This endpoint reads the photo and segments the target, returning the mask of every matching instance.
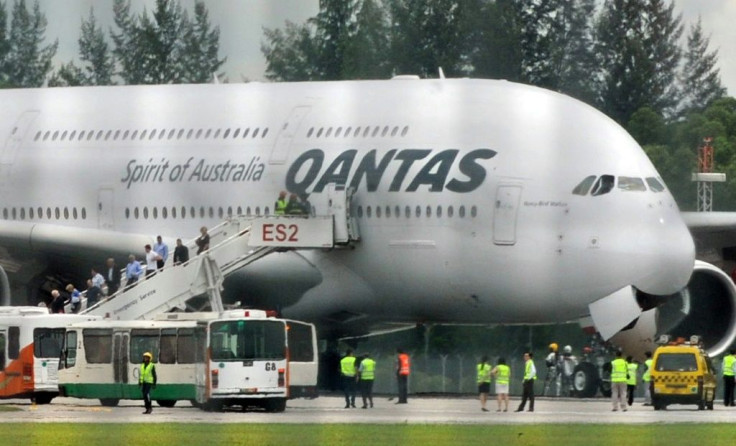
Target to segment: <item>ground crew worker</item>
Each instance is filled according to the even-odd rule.
[[[505,358],[499,358],[497,366],[491,371],[492,375],[496,378],[495,390],[497,395],[497,399],[498,407],[497,412],[501,412],[502,401],[504,401],[504,406],[503,411],[508,412],[509,396],[510,368],[506,363]]]
[[[637,381],[638,363],[634,361],[632,356],[627,356],[626,360],[627,364],[627,402],[629,407],[633,404],[634,396],[635,391],[637,386]]]
[[[398,393],[398,402],[395,404],[406,404],[408,401],[408,378],[410,374],[410,362],[409,355],[405,353],[402,349],[397,349],[397,371]]]
[[[559,380],[560,372],[560,360],[558,350],[558,344],[553,342],[554,343],[549,344],[549,353],[545,359],[545,363],[547,367],[547,376],[546,374],[543,390],[543,396],[547,396],[550,387],[554,386],[557,389],[553,389],[553,395],[560,396],[560,378]]]
[[[366,409],[369,403],[371,408],[373,408],[372,390],[375,376],[375,362],[367,352],[363,357],[358,370],[359,371],[361,395],[362,396],[363,404],[362,408]]]
[[[736,350],[732,349],[728,353],[723,359],[722,366],[722,370],[724,386],[724,406],[734,406],[734,366],[736,362]]]
[[[341,373],[344,393],[346,402],[345,409],[352,407],[355,408],[355,399],[356,391],[355,387],[356,381],[356,373],[355,362],[356,360],[351,349],[348,349],[345,355],[340,362]]]
[[[286,195],[287,195],[286,191],[281,191],[279,194],[277,201],[275,202],[274,211],[275,215],[284,215],[286,211],[287,203]]]
[[[523,357],[525,364],[525,370],[523,380],[523,387],[522,400],[516,412],[520,412],[524,410],[525,405],[528,399],[529,401],[529,412],[534,412],[534,382],[536,381],[537,377],[536,369],[533,360],[533,354],[530,352],[525,352]]]
[[[627,411],[625,402],[627,386],[627,363],[622,357],[622,351],[616,351],[616,358],[611,363],[612,368],[611,373],[611,384],[613,411],[617,411],[619,406],[623,411]]]
[[[139,380],[139,386],[141,387],[145,408],[146,409],[142,414],[152,414],[152,404],[150,395],[151,389],[155,389],[157,381],[157,376],[155,366],[152,361],[152,354],[146,351],[143,355],[143,361],[140,367]]]
[[[651,390],[650,386],[651,378],[651,368],[653,360],[652,359],[652,352],[648,351],[644,353],[647,359],[646,359],[644,363],[646,368],[643,374],[642,379],[643,383],[645,387],[645,399],[644,406],[651,406]]]
[[[477,366],[477,382],[480,401],[482,411],[487,412],[488,410],[486,407],[487,397],[490,392],[491,374],[491,367],[488,363],[488,356],[483,356]]]

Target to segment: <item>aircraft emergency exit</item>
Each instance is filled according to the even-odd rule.
[[[360,240],[346,248],[275,253],[249,265],[225,286],[226,295],[247,305],[280,310],[284,316],[314,322],[342,334],[355,334],[385,323],[449,322],[456,323],[551,323],[591,317],[608,336],[626,327],[637,344],[657,331],[658,311],[674,301],[667,317],[701,306],[706,293],[686,288],[694,268],[694,244],[675,201],[642,149],[621,127],[595,109],[569,97],[535,87],[492,80],[423,80],[402,78],[393,80],[262,84],[175,85],[57,88],[0,91],[3,106],[0,110],[0,263],[13,285],[13,303],[35,303],[49,287],[49,281],[86,277],[90,266],[113,254],[122,268],[129,253],[142,255],[144,245],[160,233],[173,249],[174,238],[194,238],[200,226],[213,226],[232,215],[273,215],[275,199],[282,189],[318,203],[330,187],[355,189],[349,212],[359,226]],[[705,337],[713,346],[734,340],[734,311],[708,316],[727,319],[720,332]],[[719,297],[733,303],[734,292]]]

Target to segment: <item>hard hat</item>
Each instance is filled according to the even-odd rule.
[[[568,354],[572,353],[572,349],[570,345],[566,345],[563,349],[563,352]]]
[[[148,357],[152,359],[152,354],[149,352],[145,352],[143,355],[143,357]]]
[[[558,350],[558,344],[553,342],[554,343],[549,344],[549,349],[553,351],[553,352],[557,352]]]

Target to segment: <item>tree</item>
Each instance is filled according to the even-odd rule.
[[[683,95],[679,113],[683,115],[693,111],[702,111],[715,100],[724,96],[726,91],[721,82],[719,70],[716,66],[718,59],[717,50],[708,52],[709,38],[703,35],[701,20],[699,17],[697,23],[691,27],[687,40],[687,48],[684,55],[684,62],[680,78],[681,88]]]
[[[594,42],[593,22],[596,8],[596,0],[572,0],[560,2],[557,6],[555,30],[556,34],[551,52],[551,69],[557,78],[553,87],[557,90],[582,100],[590,104],[594,104],[596,96],[596,86],[594,74],[596,70],[596,60],[593,52]]]
[[[287,82],[317,80],[321,79],[321,72],[318,66],[318,58],[319,50],[314,39],[310,24],[300,25],[287,21],[285,25],[285,30],[264,28],[264,33],[267,43],[262,43],[261,51],[266,59],[266,66],[265,77],[271,80]]]
[[[385,11],[373,0],[364,0],[356,16],[356,23],[354,35],[346,44],[342,72],[342,79],[385,79],[391,75],[391,68],[386,57],[390,47],[388,20]]]
[[[471,73],[474,77],[511,80],[516,82],[522,78],[521,14],[521,8],[518,0],[497,0],[493,2],[485,1],[475,7],[475,14],[470,14],[465,31],[469,36],[469,43],[466,51]]]
[[[599,106],[605,112],[620,123],[627,123],[634,112],[644,106],[649,106],[655,111],[668,116],[672,114],[678,98],[675,82],[676,72],[681,56],[678,42],[682,29],[680,17],[674,17],[673,4],[667,7],[662,0],[607,0],[598,23],[596,51],[602,71],[600,78]]]
[[[316,40],[318,48],[318,62],[321,72],[321,78],[325,80],[336,80],[343,79],[343,73],[346,49],[356,30],[355,17],[357,6],[355,0],[320,0],[320,10],[315,18],[310,19],[316,30]]]
[[[183,39],[183,47],[182,74],[181,78],[182,82],[195,83],[204,83],[211,79],[225,62],[226,58],[218,59],[220,31],[218,27],[211,29],[208,13],[202,1],[196,1],[195,6],[194,19],[185,26]]]
[[[42,47],[44,39],[47,22],[45,15],[41,13],[38,1],[34,2],[32,13],[27,9],[25,0],[16,0],[14,3],[6,56],[3,61],[2,70],[9,85],[15,87],[39,87],[43,85],[52,67],[52,59],[56,52],[58,45],[58,41]]]
[[[90,13],[88,19],[82,22],[81,31],[81,35],[78,41],[80,52],[80,59],[86,64],[83,69],[87,85],[113,85],[112,77],[114,74],[114,61],[104,34],[101,28],[97,26],[93,8],[90,8]]]

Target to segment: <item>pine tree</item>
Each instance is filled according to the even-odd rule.
[[[211,28],[207,10],[202,1],[196,1],[195,6],[194,19],[186,24],[183,37],[182,64],[182,82],[193,83],[204,83],[210,81],[227,59],[218,59],[220,27]]]
[[[552,69],[557,78],[555,89],[592,104],[595,102],[596,92],[595,73],[597,68],[593,48],[593,23],[596,6],[596,0],[564,0],[559,3],[556,16],[557,26],[557,34],[551,55],[552,61]]]
[[[388,63],[387,56],[390,46],[388,21],[384,10],[373,0],[364,0],[356,16],[356,26],[355,33],[346,45],[344,61],[342,71],[342,77],[348,79],[385,79],[391,76],[391,69]]]
[[[261,51],[266,59],[266,65],[265,78],[275,81],[304,81],[321,79],[321,72],[318,65],[319,50],[310,24],[298,25],[287,20],[284,30],[278,29],[264,29],[265,40],[261,47]]]
[[[81,35],[78,41],[80,53],[80,59],[86,64],[83,68],[87,85],[113,85],[112,77],[114,74],[114,61],[104,34],[101,28],[97,24],[93,8],[90,8],[90,13],[87,19],[82,22],[81,31]]]
[[[494,1],[484,1],[474,7],[475,14],[470,16],[466,32],[470,35],[469,44],[466,50],[472,76],[481,78],[504,79],[512,81],[520,81],[522,76],[521,17],[521,3],[517,0],[498,0]]]
[[[16,0],[13,5],[13,10],[6,57],[5,57],[2,69],[8,84],[15,87],[39,87],[44,84],[52,68],[52,59],[56,52],[58,45],[58,41],[42,47],[44,41],[47,22],[45,15],[41,13],[38,1],[34,2],[32,13],[27,9],[25,0]]]
[[[680,82],[683,95],[680,110],[681,115],[696,111],[702,111],[715,100],[726,95],[726,90],[722,85],[720,77],[720,70],[716,67],[718,60],[717,50],[708,52],[709,38],[703,35],[701,20],[699,17],[697,23],[691,27],[687,40],[687,49],[684,55],[684,62],[680,78]]]
[[[357,5],[355,0],[320,0],[320,10],[316,17],[310,20],[316,28],[316,39],[319,50],[319,66],[322,73],[321,78],[325,80],[338,80],[343,78],[343,72],[346,49],[355,32],[355,16]]]
[[[114,0],[113,5],[114,21],[120,32],[116,33],[111,31],[111,35],[114,45],[113,53],[119,65],[119,74],[126,84],[143,84],[146,77],[144,63],[146,58],[145,54],[143,34],[137,23],[138,19],[130,14],[130,0]]]

